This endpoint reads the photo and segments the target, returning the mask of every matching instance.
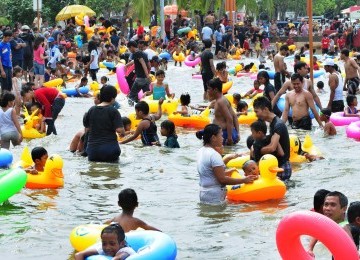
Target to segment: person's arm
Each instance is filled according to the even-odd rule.
[[[51,107],[52,105],[47,98],[43,93],[37,93],[35,96],[36,100],[44,107],[44,112],[43,116],[47,119],[52,119],[52,112]]]
[[[148,96],[153,94],[153,82],[151,82],[149,86],[149,91],[147,91],[146,90],[145,95]]]
[[[139,61],[142,66],[143,69],[146,76],[146,78],[150,78],[148,71],[148,68],[143,58],[140,58]]]
[[[18,139],[20,143],[23,140],[21,128],[17,117],[16,110],[14,109],[12,109],[11,114],[12,120],[19,134],[19,139]]]
[[[327,108],[331,109],[332,104],[335,94],[335,90],[337,86],[337,77],[334,75],[330,75],[329,80],[330,93],[330,97],[328,103]]]
[[[6,78],[6,74],[3,68],[3,66],[1,60],[1,55],[0,58],[0,67],[1,77]]]
[[[175,93],[170,93],[169,87],[167,83],[165,83],[165,88],[166,94],[168,98],[173,99],[175,97]]]
[[[276,133],[275,132],[271,138],[271,141],[269,145],[266,146],[261,149],[261,154],[265,154],[274,153],[272,152],[276,151],[278,144],[279,146],[280,135]]]
[[[162,107],[161,107],[164,101],[164,99],[162,98],[160,98],[158,104],[158,109],[157,113],[153,115],[153,117],[155,121],[160,119],[162,115]]]
[[[89,68],[91,64],[94,60],[94,55],[91,55],[90,61],[87,63],[86,67]]]
[[[348,108],[350,107],[345,107],[344,110],[344,117],[359,117],[359,114],[353,114],[349,113]]]
[[[231,160],[238,158],[238,157],[247,155],[247,153],[236,153],[232,154],[228,154],[223,157],[223,161],[225,165]]]
[[[284,74],[288,74],[287,70],[286,69],[286,65],[284,61],[284,58],[283,57],[279,59],[279,64],[278,62],[280,69],[280,73]]]
[[[288,81],[287,80],[276,94],[271,101],[272,107],[274,107],[281,96],[282,95],[287,91],[291,83]]]
[[[87,249],[83,251],[79,252],[75,254],[75,260],[83,260],[87,257],[94,255],[98,255],[98,251],[94,248],[91,248]]]
[[[187,110],[186,106],[181,106],[181,110],[179,111],[175,111],[174,114],[188,115],[186,114],[188,114],[188,110]]]
[[[134,60],[129,61],[126,65],[125,63],[125,68],[126,68],[134,64]]]
[[[121,144],[125,144],[130,142],[134,140],[140,135],[144,128],[144,124],[147,122],[141,121],[137,127],[133,135],[132,135],[126,139],[122,141],[118,142]]]
[[[360,76],[360,66],[353,60],[351,60],[351,65],[357,70],[358,76],[359,78]]]
[[[210,59],[209,61],[211,69],[214,75],[216,75],[216,70],[214,64],[213,59]]]
[[[306,101],[308,105],[313,113],[315,118],[318,123],[320,128],[323,128],[323,125],[319,115],[316,109],[314,104],[314,100],[311,94],[312,93],[305,93]]]
[[[150,225],[149,225],[143,221],[139,219],[137,219],[138,221],[137,220],[137,225],[141,228],[143,228],[145,230],[151,230],[160,231],[160,232],[162,231],[158,229]]]
[[[308,81],[308,91],[311,93],[316,104],[321,110],[322,108],[321,102],[320,100],[314,89],[313,83],[309,80]]]
[[[233,185],[247,183],[251,183],[259,177],[257,176],[251,175],[241,179],[237,178],[232,178],[225,175],[225,170],[223,166],[217,166],[212,168],[215,176],[218,182],[223,185]]]
[[[318,240],[314,238],[311,238],[308,248],[308,251],[307,251],[310,256],[315,257],[314,252],[313,254],[313,250]]]
[[[254,89],[252,89],[247,92],[245,94],[242,98],[244,98],[248,96],[250,97],[250,96],[254,91]]]

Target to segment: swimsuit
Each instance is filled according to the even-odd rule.
[[[307,130],[311,130],[312,125],[312,121],[310,117],[311,116],[306,116],[296,121],[293,121],[291,127],[294,129],[300,129]]]
[[[356,93],[358,89],[360,83],[360,79],[357,77],[353,77],[355,78],[348,79],[347,84],[348,90],[348,94],[355,95],[356,95]]]
[[[239,136],[237,131],[234,127],[232,130],[232,139],[235,144],[239,139]],[[225,145],[227,141],[228,137],[227,129],[222,129],[223,133],[223,144]]]
[[[148,118],[146,118],[142,120],[147,120],[150,122],[150,126],[146,129],[144,129],[141,133],[141,139],[144,145],[148,145],[150,146],[154,144],[155,143],[159,143],[159,138],[157,134],[157,127],[155,123],[150,119]]]
[[[346,108],[348,109],[348,113],[351,114],[357,114],[358,112],[357,108],[355,107],[354,106],[354,110],[350,110],[352,109],[350,107]]]

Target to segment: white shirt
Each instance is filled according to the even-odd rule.
[[[122,248],[116,253],[126,253],[130,256],[131,255],[133,255],[137,253],[130,247],[127,246]],[[102,248],[102,243],[100,242],[101,243],[97,243],[94,247],[97,251],[99,255],[105,255],[105,254]]]
[[[91,64],[90,65],[90,69],[96,69],[100,68],[98,66],[98,59],[99,55],[97,50],[92,50],[90,55],[93,56],[94,56],[94,58]]]
[[[211,41],[211,37],[213,33],[213,32],[211,28],[207,26],[206,26],[202,28],[202,38],[203,40],[207,40],[210,39]]]

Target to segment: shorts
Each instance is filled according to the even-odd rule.
[[[116,142],[112,143],[104,143],[97,145],[93,145],[90,143],[87,144],[86,151],[88,156],[88,160],[90,161],[103,162],[114,162],[118,161],[121,151],[119,145],[116,140]]]
[[[344,111],[344,104],[343,100],[335,100],[337,101],[333,101],[331,107],[331,112],[340,112]]]
[[[347,84],[348,91],[348,95],[356,95],[356,91],[357,92],[359,88],[360,80],[358,77],[356,77],[354,78],[348,79]]]
[[[311,120],[310,116],[306,116],[296,121],[293,121],[291,125],[292,128],[295,129],[311,130],[312,128],[312,118]]]
[[[285,81],[284,75],[279,72],[276,72],[274,76],[274,85],[276,93],[280,90]]]
[[[238,133],[234,127],[232,130],[232,137],[233,143],[235,143],[239,141],[239,137]],[[227,141],[228,137],[227,129],[223,129],[222,132],[223,130],[223,145],[225,145]]]
[[[45,74],[45,64],[40,64],[35,61],[34,62],[34,73],[35,75],[39,75],[44,76]]]
[[[322,49],[322,54],[326,54],[330,51],[328,49]]]
[[[203,82],[204,92],[206,92],[208,87],[208,84],[211,79],[213,79],[214,75],[211,71],[211,73],[204,72],[206,73],[201,73]]]
[[[288,161],[283,164],[284,165],[278,166],[284,170],[284,171],[277,174],[278,177],[283,181],[290,179],[292,172],[292,170],[291,165],[289,161]]]
[[[22,67],[24,71],[31,71],[33,67],[33,57],[32,57],[28,59],[26,57],[23,62],[23,67]]]
[[[224,203],[225,202],[226,194],[226,187],[220,187],[213,186],[215,187],[207,187],[209,188],[200,187],[200,191],[199,195],[200,199],[200,202],[204,204],[215,205],[220,205]]]
[[[1,148],[5,149],[9,149],[10,147],[10,140],[13,145],[14,146],[19,144],[18,139],[19,141],[19,133],[16,131],[12,131],[10,132],[6,132],[8,133],[1,134]]]

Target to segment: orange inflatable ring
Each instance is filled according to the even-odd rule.
[[[331,252],[334,259],[347,260],[358,260],[359,258],[355,244],[347,233],[335,222],[326,216],[310,211],[298,211],[285,216],[279,223],[276,234],[276,241],[277,247],[282,259],[287,260],[313,260],[314,258],[307,253],[303,247],[300,238],[303,235],[309,235],[321,241]]]

